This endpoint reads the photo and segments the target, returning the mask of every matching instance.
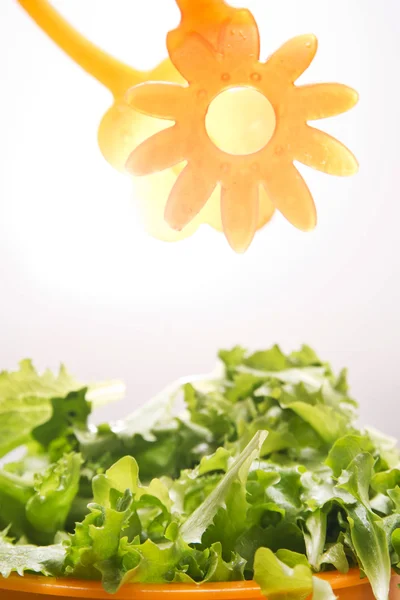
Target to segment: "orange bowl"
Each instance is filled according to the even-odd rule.
[[[70,579],[58,579],[32,575],[23,577],[13,575],[6,579],[0,578],[0,598],[7,600],[46,600],[46,597],[55,597],[67,599],[83,598],[97,600],[193,600],[200,595],[203,600],[265,600],[258,585],[254,582],[211,583],[199,586],[182,584],[155,585],[128,584],[114,595],[107,594],[103,589],[100,582],[74,580]],[[368,579],[360,579],[360,572],[355,568],[345,575],[335,572],[319,575],[330,582],[335,593],[339,600],[375,600]],[[390,600],[400,600],[400,576],[393,574],[391,587]]]

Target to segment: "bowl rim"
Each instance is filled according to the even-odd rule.
[[[0,590],[35,593],[43,596],[64,597],[67,593],[69,597],[86,598],[97,600],[154,600],[165,598],[172,598],[174,594],[178,594],[182,600],[186,596],[193,597],[193,594],[203,593],[203,598],[223,600],[233,600],[260,599],[264,598],[257,583],[253,581],[245,581],[197,584],[145,584],[133,583],[124,585],[117,593],[112,595],[106,592],[99,581],[82,580],[63,578],[46,577],[41,575],[26,575],[22,577],[13,573],[8,579],[0,578]],[[370,583],[366,577],[361,578],[360,570],[356,568],[345,574],[333,571],[316,575],[329,582],[334,590],[354,587]],[[400,576],[393,574],[393,579],[400,584]]]

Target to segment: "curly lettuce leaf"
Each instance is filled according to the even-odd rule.
[[[30,541],[39,544],[52,544],[56,533],[63,530],[73,502],[78,490],[80,476],[81,458],[77,453],[62,457],[57,463],[51,465],[42,473],[37,473],[33,481],[4,470],[0,472],[0,525],[4,527],[8,526],[13,534],[19,538],[23,536]]]
[[[94,502],[89,504],[90,512],[82,523],[77,524],[66,559],[67,573],[79,577],[100,578],[101,574],[108,587],[112,587],[111,580],[120,582],[125,571],[132,570],[122,566],[123,556],[122,548],[126,549],[127,557],[124,564],[133,556],[137,556],[136,550],[131,552],[128,547],[138,535],[152,538],[157,542],[164,538],[165,530],[171,520],[170,508],[171,504],[167,489],[161,481],[155,479],[147,486],[143,486],[139,480],[137,462],[128,456],[121,459],[103,475],[96,476],[93,481],[93,490]]]
[[[41,539],[43,544],[52,542],[56,533],[63,530],[74,499],[78,492],[82,460],[80,454],[70,454],[62,457],[56,464],[51,466],[44,474],[37,474],[34,485],[34,493],[27,502],[25,508],[26,518],[35,531],[35,537]]]
[[[307,557],[310,564],[315,571],[319,571],[326,542],[327,524],[327,514],[323,510],[319,509],[307,516],[305,523],[306,529],[304,535]]]
[[[373,445],[368,436],[350,434],[339,438],[332,446],[324,463],[331,468],[335,477],[339,478],[343,470],[347,469],[348,466],[360,453],[373,451]]]
[[[336,441],[337,439],[345,434],[349,424],[347,417],[341,414],[333,407],[325,405],[312,405],[299,401],[291,402],[288,407],[298,415],[315,430],[326,443],[330,444]]]
[[[63,366],[57,375],[48,370],[42,374],[38,374],[30,360],[23,360],[20,364],[19,370],[12,372],[3,371],[0,375],[0,457],[27,441],[32,430],[50,418],[51,414],[50,400],[54,397],[61,397],[82,387],[76,380],[72,378]]]
[[[41,574],[47,576],[59,576],[62,572],[66,551],[62,544],[56,544],[48,546],[39,546],[24,544],[15,544],[3,534],[0,533],[0,575],[6,578],[14,572],[21,576],[26,572],[32,572]]]
[[[203,534],[212,522],[220,507],[224,505],[228,494],[233,484],[237,481],[240,485],[244,486],[247,478],[248,472],[253,462],[259,455],[262,446],[267,436],[267,432],[258,432],[234,462],[220,482],[205,500],[189,517],[182,526],[180,532],[182,538],[188,543],[200,543]]]
[[[322,555],[320,559],[320,564],[330,564],[334,566],[338,571],[345,574],[349,571],[349,565],[347,557],[345,551],[344,546],[342,542],[337,542],[330,545],[329,544],[326,550]]]
[[[260,548],[256,554],[254,564],[254,579],[260,586],[263,594],[270,600],[305,600],[310,597],[313,600],[335,600],[336,597],[329,583],[329,582],[312,575],[310,567],[302,560],[293,555],[288,559],[294,566],[290,566],[281,559],[288,558],[286,553],[280,553],[280,559],[271,550],[264,548]]]
[[[351,494],[358,502],[353,505],[347,505],[346,507],[353,545],[363,569],[369,580],[377,600],[387,600],[389,594],[391,571],[391,562],[383,520],[371,510],[369,498],[369,489],[373,473],[374,459],[370,453],[361,453],[355,457],[340,478],[340,487]]]
[[[331,586],[328,581],[319,578],[314,576],[313,579],[313,589],[312,600],[337,600],[337,598],[333,591]]]
[[[26,504],[34,492],[33,485],[25,481],[23,477],[3,470],[0,473],[0,529],[7,528],[11,529],[13,535],[19,537],[30,534],[30,526],[26,517],[25,508]]]
[[[90,512],[82,523],[77,525],[66,558],[66,575],[84,578],[101,579],[106,590],[113,594],[123,584],[129,582],[140,582],[144,583],[214,581],[223,579],[234,580],[243,578],[244,560],[236,554],[227,561],[222,558],[221,544],[215,544],[205,551],[199,551],[189,546],[180,536],[178,523],[173,520],[171,510],[172,503],[165,485],[160,480],[152,480],[148,486],[140,484],[137,464],[132,457],[124,457],[104,474],[96,477],[93,484],[95,501],[89,505]]]
[[[38,374],[30,360],[27,359],[20,362],[20,366],[19,370],[10,372],[4,371],[0,373],[0,402],[8,398],[40,397],[47,398],[51,398],[55,396],[61,396],[73,390],[82,387],[75,379],[70,376],[64,366],[61,366],[58,374],[53,374],[50,370],[46,370],[42,375]]]
[[[50,418],[45,422],[33,429],[32,433],[32,437],[46,448],[55,440],[65,435],[68,431],[74,427],[81,428],[86,428],[88,418],[91,412],[91,405],[86,399],[87,388],[69,393],[64,397],[51,398],[52,413]]]
[[[63,365],[57,374],[53,374],[49,369],[42,374],[38,373],[30,360],[23,360],[20,364],[19,370],[10,372],[4,371],[0,373],[0,458],[15,448],[27,442],[33,429],[40,426],[51,418],[52,412],[51,400],[55,398],[63,398],[72,392],[76,392],[86,387],[71,376]],[[125,387],[116,381],[103,384],[98,384],[89,389],[87,398],[96,406],[122,397]]]
[[[397,569],[400,569],[400,528],[397,528],[392,532],[391,537],[391,542],[393,549],[396,554],[396,565]]]
[[[254,563],[254,579],[259,584],[263,594],[270,600],[305,600],[312,594],[313,584],[311,569],[303,564],[296,564],[293,569],[279,560],[270,549],[264,548],[260,548],[256,553]]]
[[[390,470],[377,473],[374,474],[371,481],[371,487],[377,492],[383,494],[387,494],[388,490],[392,490],[399,486],[400,486],[400,468],[396,468]]]
[[[126,582],[175,583],[197,583],[258,578],[271,597],[292,599],[306,593],[316,600],[332,600],[334,594],[324,579],[313,578],[312,571],[337,569],[343,572],[356,565],[371,579],[378,600],[384,600],[391,565],[399,571],[400,489],[399,482],[400,456],[393,440],[371,430],[360,431],[355,422],[355,403],[349,396],[345,370],[337,375],[308,346],[286,356],[278,347],[252,354],[239,347],[220,353],[221,370],[205,377],[180,380],[123,421],[93,427],[86,423],[91,403],[98,403],[102,391],[82,387],[46,394],[47,416],[29,428],[26,439],[29,447],[26,456],[0,471],[0,528],[12,524],[11,534],[20,538],[17,547],[32,542],[56,544],[55,528],[62,528],[68,540],[63,575],[101,580],[108,591],[113,592]],[[182,394],[186,411],[178,415],[176,399]],[[14,401],[14,397],[0,397],[0,408]],[[41,397],[39,393],[32,404],[39,407]]]
[[[279,347],[280,346],[275,345],[271,349],[263,351],[259,351],[252,354],[244,359],[242,364],[255,370],[276,372],[285,370],[291,366],[290,360],[285,355]]]

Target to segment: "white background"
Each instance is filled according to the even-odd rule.
[[[109,93],[72,63],[41,33],[13,0],[0,1],[0,367],[13,368],[21,357],[32,357],[39,368],[56,367],[61,360],[82,380],[121,377],[128,383],[128,398],[118,407],[102,411],[101,417],[126,413],[176,377],[212,369],[217,348],[241,344],[257,349],[279,342],[286,351],[307,342],[336,367],[349,366],[353,394],[361,403],[362,420],[395,435],[399,431],[400,361],[400,302],[399,99],[400,13],[397,0],[242,0],[255,13],[262,33],[264,58],[292,35],[313,32],[320,38],[320,53],[302,81],[340,81],[358,89],[362,98],[357,109],[326,124],[327,129],[351,147],[361,162],[361,173],[353,179],[337,179],[303,169],[317,202],[319,225],[313,234],[298,233],[279,216],[262,232],[244,257],[234,255],[221,235],[205,229],[188,241],[170,245],[146,237],[136,221],[129,180],[117,173],[102,159],[96,143],[97,125],[110,103]],[[57,0],[54,4],[92,40],[137,67],[151,67],[165,56],[165,33],[177,24],[178,12],[172,0]]]

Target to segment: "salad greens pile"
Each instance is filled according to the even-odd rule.
[[[0,373],[0,457],[23,445],[26,451],[22,458],[2,465],[0,480],[0,574],[32,572],[48,575],[101,580],[106,591],[114,593],[126,582],[161,583],[203,583],[255,579],[268,599],[304,600],[312,594],[315,600],[329,600],[335,597],[328,583],[315,575],[333,568],[345,574],[351,567],[360,567],[361,577],[368,576],[377,600],[388,600],[392,567],[400,573],[400,454],[395,441],[373,430],[356,427],[356,404],[348,394],[345,370],[336,377],[327,363],[323,363],[308,346],[286,356],[277,346],[251,355],[241,347],[219,352],[219,369],[207,377],[179,382],[124,420],[95,427],[87,422],[93,408],[116,395],[115,381],[90,388],[78,383],[62,368],[58,375],[37,373],[29,361],[22,362],[18,371]]]

